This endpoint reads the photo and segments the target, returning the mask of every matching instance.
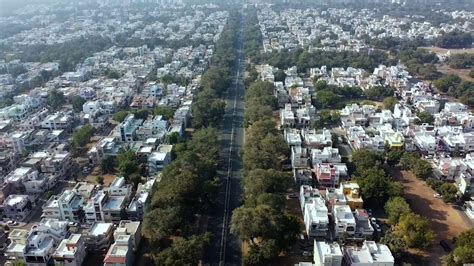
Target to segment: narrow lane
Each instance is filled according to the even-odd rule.
[[[242,258],[241,241],[229,233],[232,211],[241,205],[241,187],[240,182],[242,178],[242,170],[241,151],[243,143],[244,131],[242,124],[243,120],[244,104],[243,98],[245,93],[243,79],[243,75],[245,67],[245,62],[243,50],[243,29],[244,25],[241,14],[240,19],[237,42],[237,56],[233,72],[233,81],[228,91],[225,99],[226,103],[226,108],[220,132],[221,151],[218,169],[218,174],[221,181],[221,188],[218,197],[218,203],[216,212],[209,225],[209,230],[213,233],[214,239],[212,245],[209,249],[205,263],[209,265],[242,265]]]

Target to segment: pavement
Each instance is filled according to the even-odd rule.
[[[243,30],[244,24],[241,20],[240,29],[238,32],[237,57],[233,71],[233,82],[229,89],[225,97],[226,105],[226,109],[220,129],[220,136],[221,150],[218,168],[218,175],[221,182],[221,186],[218,195],[218,203],[214,215],[211,219],[209,225],[209,230],[213,235],[214,239],[206,255],[204,262],[205,265],[242,265],[242,243],[238,238],[230,233],[230,222],[233,210],[242,204],[241,197],[242,192],[240,183],[242,178],[242,168],[241,151],[244,139],[243,117],[244,109],[244,103],[243,98],[245,93],[245,89],[243,81],[243,75],[245,67],[245,61],[243,49]]]

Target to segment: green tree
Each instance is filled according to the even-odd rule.
[[[368,149],[360,149],[355,151],[354,151],[352,155],[352,161],[356,167],[357,171],[357,172],[361,174],[367,170],[377,166],[381,166],[383,164],[384,160],[382,154]]]
[[[393,97],[386,97],[383,101],[384,108],[392,111],[393,113],[395,105],[399,102],[398,101],[397,98]]]
[[[362,176],[358,179],[357,183],[359,184],[361,191],[365,201],[371,204],[383,206],[390,196],[389,192],[389,188],[391,184],[390,179],[386,175],[384,171],[381,168],[373,167],[363,172]]]
[[[458,190],[456,186],[450,183],[445,183],[441,185],[438,190],[437,190],[442,197],[444,201],[448,203],[452,203],[456,201]]]
[[[101,170],[103,174],[108,174],[113,172],[115,167],[115,161],[114,157],[110,156],[106,156],[101,162]]]
[[[334,92],[327,90],[322,90],[317,93],[317,101],[322,108],[326,108],[334,106],[339,100],[339,96],[334,93]]]
[[[76,113],[80,113],[82,111],[83,107],[83,106],[86,101],[85,99],[79,96],[74,96],[72,99],[72,104],[73,108]]]
[[[96,182],[101,185],[105,184],[104,183],[104,177],[102,176],[96,176]]]
[[[95,132],[95,128],[93,126],[89,125],[85,125],[73,133],[72,140],[72,146],[77,149],[83,148],[89,141],[92,136],[93,136]]]
[[[424,249],[430,246],[434,239],[434,233],[430,228],[429,223],[427,219],[419,215],[413,213],[409,213],[402,216],[395,230],[395,234],[403,239],[408,247],[413,248],[417,248]]]
[[[474,262],[474,229],[470,229],[460,234],[456,242],[457,247],[454,250],[449,256],[447,261],[449,266],[460,266],[468,264]]]
[[[416,114],[419,119],[418,122],[420,124],[425,124],[423,123],[429,124],[433,124],[435,119],[433,115],[430,113],[426,111],[421,111],[423,112],[417,112],[417,114]]]
[[[211,242],[211,237],[209,233],[202,235],[194,235],[187,239],[178,239],[174,241],[171,247],[165,249],[161,252],[154,256],[154,262],[158,265],[170,266],[179,265],[198,265],[203,253],[208,246]]]
[[[412,163],[411,169],[415,176],[421,179],[425,179],[429,178],[432,174],[432,167],[430,163],[424,160],[420,159],[419,159]]]
[[[144,218],[143,231],[147,238],[153,241],[158,241],[164,238],[169,235],[175,234],[176,230],[182,227],[184,221],[179,208],[177,207],[172,207],[163,209],[159,208],[151,210],[146,213]]]
[[[395,234],[391,231],[389,231],[381,238],[380,243],[387,245],[389,248],[394,257],[399,259],[407,249],[407,246],[404,240],[396,234]]]
[[[192,109],[192,114],[193,118],[192,123],[195,128],[207,127],[211,126],[212,127],[218,126],[224,113],[225,107],[225,102],[217,98],[217,95],[212,90],[206,89],[197,95],[196,99],[193,104]]]
[[[176,144],[180,142],[180,136],[178,132],[173,132],[167,136],[167,143],[172,144]]]
[[[291,179],[287,173],[282,172],[271,169],[266,170],[260,169],[255,169],[250,171],[246,174],[244,179],[243,186],[245,193],[246,197],[255,197],[263,193],[283,193],[289,188]]]
[[[411,152],[407,152],[403,154],[400,160],[400,163],[403,169],[406,170],[410,170],[413,164],[419,160],[419,154]]]
[[[118,170],[126,177],[130,176],[133,173],[137,172],[139,164],[138,161],[136,154],[133,151],[129,150],[118,154],[117,158],[118,166]]]
[[[48,93],[48,97],[47,102],[50,107],[54,110],[58,110],[65,102],[65,99],[63,93],[58,91],[55,88]]]
[[[135,119],[139,119],[146,120],[150,113],[149,111],[145,109],[140,109],[142,110],[138,110],[133,112],[134,116]]]
[[[394,166],[401,162],[400,161],[404,153],[404,151],[402,150],[392,150],[388,152],[386,157],[387,163],[388,165],[393,166]]]
[[[120,111],[114,114],[112,119],[117,122],[119,123],[123,122],[128,115],[130,113],[127,111]]]
[[[314,85],[315,91],[322,91],[327,89],[328,87],[328,85],[326,81],[324,80],[318,80],[314,82]]]
[[[385,210],[388,215],[389,220],[390,224],[395,225],[397,224],[402,216],[411,212],[411,209],[409,205],[405,200],[404,198],[400,197],[394,197],[389,200],[385,205]]]
[[[174,115],[175,111],[172,107],[164,106],[159,106],[161,107],[156,107],[153,113],[155,114],[153,115],[161,115],[166,119],[172,119]]]

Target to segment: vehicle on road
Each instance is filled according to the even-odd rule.
[[[303,251],[302,254],[302,256],[309,257],[313,256],[312,255],[312,252],[310,251]]]
[[[436,198],[441,198],[441,195],[439,193],[435,193],[434,196]]]
[[[452,250],[452,249],[448,242],[444,240],[441,240],[440,243],[441,247],[443,248],[445,252],[451,252]]]
[[[18,222],[13,220],[9,220],[11,221],[7,221],[7,225],[11,226],[15,226],[18,225]]]

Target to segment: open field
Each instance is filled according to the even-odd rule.
[[[474,48],[460,49],[447,49],[438,47],[432,47],[434,46],[429,47],[419,47],[433,52],[437,54],[446,54],[449,50],[451,54],[455,54],[470,53],[474,53]]]
[[[455,209],[450,205],[445,203],[442,199],[434,197],[435,192],[423,181],[419,180],[410,172],[392,169],[391,173],[394,178],[402,183],[405,189],[405,197],[410,204],[414,212],[425,217],[430,221],[431,227],[436,236],[435,241],[432,246],[428,251],[429,253],[428,258],[430,265],[441,265],[443,257],[448,254],[439,245],[439,240],[446,240],[449,242],[456,237],[462,232],[472,227],[472,223],[459,211]]]
[[[469,75],[470,69],[455,69],[446,64],[442,64],[442,65],[437,66],[438,71],[442,72],[444,74],[450,74],[457,75],[462,79],[467,81],[474,82],[474,78],[471,78]]]

